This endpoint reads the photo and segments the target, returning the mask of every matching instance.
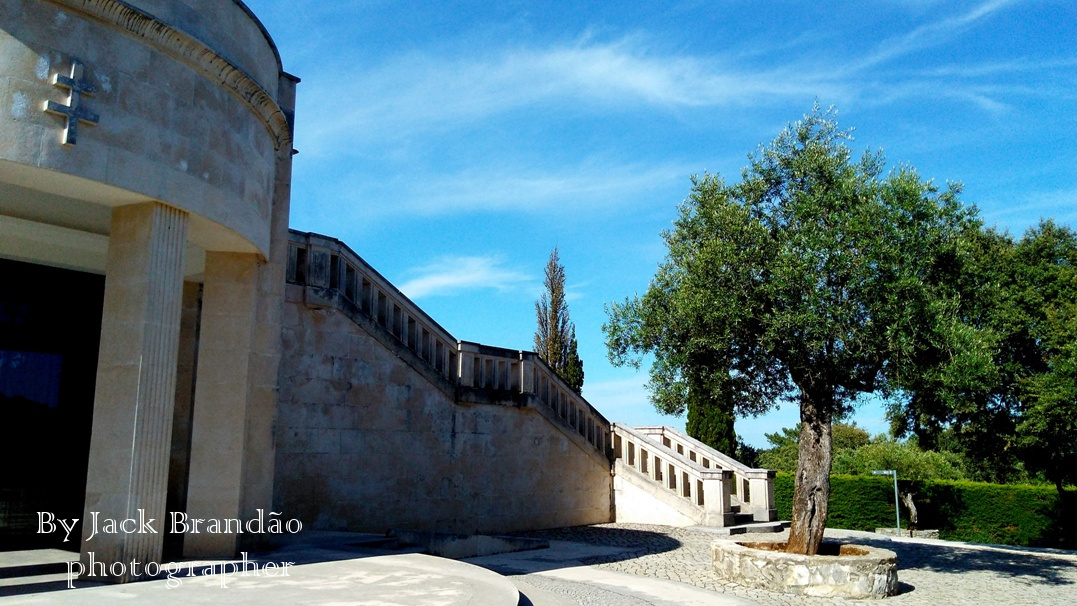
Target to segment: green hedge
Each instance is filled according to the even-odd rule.
[[[942,539],[1013,545],[1077,548],[1077,491],[1068,491],[1061,500],[1055,488],[1049,486],[1003,485],[964,481],[905,482],[898,480],[901,491],[913,490],[919,517],[918,528],[939,529]],[[892,480],[886,477],[832,475],[828,527],[868,531],[894,525],[894,500]],[[794,478],[792,474],[779,472],[775,482],[776,505],[780,519],[791,519]],[[908,528],[908,512],[902,504],[902,528]]]

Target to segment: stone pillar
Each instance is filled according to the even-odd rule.
[[[241,507],[246,431],[251,375],[252,344],[256,331],[255,307],[258,279],[258,260],[255,254],[206,252],[200,332],[187,499],[187,513],[190,518],[217,519],[242,519]],[[186,557],[230,557],[236,553],[238,535],[225,533],[185,534],[183,552]]]
[[[536,394],[535,385],[535,364],[534,360],[535,354],[528,352],[520,352],[520,393],[540,395],[542,394]]]
[[[753,477],[749,480],[750,502],[749,510],[753,513],[753,520],[762,522],[778,520],[775,506],[774,483],[774,478],[768,475],[767,477]]]
[[[176,381],[181,304],[188,217],[186,212],[154,202],[115,208],[112,215],[102,319],[102,332],[97,375],[83,524],[82,561],[86,566],[92,553],[95,563],[125,562],[126,573],[116,577],[106,570],[104,581],[121,582],[132,580],[130,561],[161,561],[172,424]],[[103,520],[153,519],[154,534],[139,527],[144,532],[97,534],[91,538],[93,517]],[[90,577],[101,570],[87,570]]]
[[[475,370],[474,355],[479,349],[475,344],[466,342],[458,341],[457,348],[459,352],[459,385],[465,387],[482,387],[474,381]]]
[[[732,485],[732,472],[727,470],[702,471],[704,503],[704,518],[703,525],[708,526],[723,527],[732,525],[733,519],[730,496]]]

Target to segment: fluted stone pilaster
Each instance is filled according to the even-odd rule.
[[[181,302],[188,221],[188,213],[156,202],[115,208],[112,215],[95,398],[83,525],[82,562],[88,566],[91,551],[95,562],[125,562],[125,574],[114,576],[108,571],[102,581],[123,582],[132,580],[130,562],[160,561],[162,553],[171,433],[177,368]],[[140,510],[156,533],[148,532],[144,526],[137,532],[101,533],[91,538],[93,516],[103,525],[106,520],[140,519]],[[86,571],[93,576],[101,569]]]

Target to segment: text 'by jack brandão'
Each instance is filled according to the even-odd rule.
[[[89,520],[82,530],[84,545],[81,561],[68,562],[67,588],[75,588],[74,581],[80,577],[90,580],[109,580],[130,581],[164,578],[167,588],[179,587],[185,579],[200,577],[219,577],[221,588],[227,588],[229,580],[238,577],[271,577],[288,576],[294,562],[261,562],[248,559],[248,552],[241,552],[241,560],[222,562],[142,562],[136,559],[128,561],[111,561],[99,560],[90,543],[101,535],[134,535],[159,534],[155,518],[147,517],[145,510],[138,508],[136,516],[128,518],[102,518],[98,512],[89,511]],[[257,516],[248,520],[233,518],[192,518],[182,512],[170,512],[167,529],[169,534],[296,534],[302,530],[302,523],[297,519],[280,519],[281,511],[265,513],[263,509],[257,509]],[[38,511],[38,534],[64,533],[63,542],[69,542],[80,518],[57,518],[53,513]]]

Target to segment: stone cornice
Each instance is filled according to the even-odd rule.
[[[45,0],[119,29],[144,40],[181,62],[196,70],[243,101],[263,124],[273,140],[276,149],[290,149],[292,142],[292,134],[290,122],[284,112],[275,101],[257,82],[241,69],[197,39],[184,32],[164,23],[154,16],[119,0]]]

